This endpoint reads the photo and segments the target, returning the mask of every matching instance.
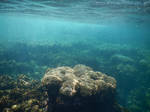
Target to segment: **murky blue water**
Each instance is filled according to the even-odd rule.
[[[150,13],[150,1],[146,0],[141,1],[121,0],[116,1],[112,0],[106,1],[108,0],[99,1],[101,0],[79,0],[75,1],[71,0],[57,0],[59,1],[52,0],[48,0],[44,1],[40,0],[34,1],[36,0],[16,0],[12,1],[8,0],[2,0],[0,3],[0,13],[1,11],[0,20],[1,28],[0,37],[9,40],[19,40],[23,41],[26,40],[39,41],[41,40],[46,41],[51,39],[56,41],[60,41],[56,38],[62,39],[64,38],[71,41],[83,39],[88,38],[92,40],[95,38],[106,38],[116,40],[121,40],[126,38],[130,39],[143,40],[143,38],[148,38],[149,34],[150,19],[149,11]]]
[[[21,73],[27,74],[40,79],[43,75],[46,68],[51,67],[64,66],[62,65],[72,66],[76,64],[84,64],[90,66],[95,70],[101,71],[116,78],[118,85],[118,94],[120,103],[134,112],[148,112],[150,108],[150,91],[149,93],[150,72],[150,0],[12,0],[1,0],[0,3],[0,65],[0,74],[17,75]]]

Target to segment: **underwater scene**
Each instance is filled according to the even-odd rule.
[[[0,0],[0,112],[150,112],[150,0]]]

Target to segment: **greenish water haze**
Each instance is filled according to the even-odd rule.
[[[56,20],[52,19],[44,18],[36,16],[18,15],[7,15],[2,14],[0,17],[1,27],[0,31],[1,29],[0,35],[2,40],[7,41],[20,41],[30,43],[38,42],[39,43],[43,42],[44,43],[50,43],[57,42],[62,44],[65,43],[75,42],[82,41],[86,41],[87,39],[87,43],[104,41],[112,43],[118,43],[125,44],[127,43],[143,45],[149,43],[149,34],[150,36],[149,28],[150,24],[149,21],[145,22],[136,23],[134,20],[128,21],[130,22],[124,20],[120,21],[121,20],[115,20],[111,22],[105,22],[103,19],[104,22],[97,24],[93,23],[86,23],[75,21]]]
[[[40,0],[16,0],[12,1],[8,0],[2,0],[0,3],[0,74],[2,75],[6,74],[14,76],[21,74],[25,74],[37,79],[39,79],[43,76],[45,71],[48,67],[67,66],[73,66],[77,64],[84,64],[89,66],[96,70],[101,71],[116,78],[118,87],[117,89],[119,102],[126,107],[132,112],[150,112],[150,34],[150,0],[101,0],[61,0],[63,1],[47,0],[44,1]]]

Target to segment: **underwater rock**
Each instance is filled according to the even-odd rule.
[[[56,86],[59,90],[59,94],[61,94],[67,96],[73,96],[77,94],[79,94],[82,96],[88,96],[95,95],[95,94],[103,91],[104,90],[109,88],[113,90],[116,88],[116,81],[115,79],[100,72],[95,72],[90,68],[86,66],[82,65],[77,65],[73,68],[67,67],[59,67],[54,69],[48,70],[44,77],[43,77],[42,81],[43,85],[48,86],[48,88]]]
[[[124,74],[122,75],[128,76],[133,75],[138,71],[134,65],[126,64],[119,64],[116,66],[116,71],[117,69],[118,73]]]
[[[133,59],[127,56],[125,56],[120,54],[116,54],[111,57],[111,61],[115,63],[133,63],[135,61]]]
[[[123,112],[120,107],[115,105],[117,105],[115,101],[116,81],[114,78],[100,72],[96,72],[92,70],[93,69],[84,65],[76,65],[76,66],[72,68],[63,66],[64,67],[60,67],[52,69],[48,69],[44,76],[42,80],[43,86],[47,88],[48,98],[49,96],[48,108],[48,112],[93,112],[93,110],[96,112],[101,112],[99,111],[106,112]]]
[[[5,76],[5,75],[0,76],[1,81],[0,84],[0,112],[45,112],[47,111],[46,106],[48,105],[44,102],[47,102],[47,95],[45,92],[43,87],[42,86],[40,81],[34,80],[33,80],[25,75],[22,74],[17,77],[13,78],[9,76]],[[7,86],[12,85],[9,87]]]
[[[14,88],[15,82],[10,76],[4,75],[0,75],[0,90],[2,90]]]
[[[46,73],[42,80],[42,82],[37,80],[33,80],[33,79],[23,74],[13,77],[12,77],[5,75],[1,75],[0,78],[0,112],[93,112],[93,110],[96,112],[102,111],[103,112],[124,112],[122,107],[121,107],[116,103],[115,98],[116,85],[116,81],[115,79],[100,72],[96,72],[92,70],[92,68],[82,65],[77,65],[73,68],[67,67],[61,67],[55,68],[53,69],[49,68]]]
[[[141,67],[141,69],[144,69],[149,70],[150,66],[150,64],[149,60],[144,59],[140,59],[142,60],[139,60],[139,64]]]

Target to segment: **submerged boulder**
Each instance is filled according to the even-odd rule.
[[[118,54],[116,54],[111,57],[111,61],[115,63],[134,63],[134,60],[130,57],[124,55]]]
[[[60,67],[52,69],[48,69],[43,78],[42,81],[43,86],[47,88],[48,97],[49,97],[48,107],[48,111],[51,112],[101,112],[121,112],[121,108],[117,105],[115,99],[116,81],[114,78],[100,72],[96,72],[92,70],[93,69],[84,65],[76,65],[76,66],[72,68],[68,67]]]

